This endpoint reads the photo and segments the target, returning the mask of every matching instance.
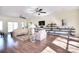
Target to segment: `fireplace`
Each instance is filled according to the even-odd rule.
[[[45,24],[45,21],[39,21],[39,25],[42,29]]]

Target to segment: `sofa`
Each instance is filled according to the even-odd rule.
[[[46,39],[47,35],[47,33],[45,29],[42,29],[37,32],[33,32],[33,30],[31,29],[26,29],[28,28],[24,29],[17,29],[13,31],[13,38],[17,39],[18,40],[24,41],[29,39],[33,41],[38,40],[42,41],[42,40]]]
[[[29,34],[29,30],[27,28],[25,29],[18,29],[14,30],[12,34],[14,39],[20,40],[23,41],[29,39],[28,32]]]

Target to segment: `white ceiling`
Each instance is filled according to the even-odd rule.
[[[28,18],[28,17],[32,17],[34,15],[29,13],[28,14],[28,9],[35,8],[37,8],[34,6],[0,6],[0,15],[4,16],[8,16],[19,17],[21,15],[23,15]],[[42,8],[46,10],[46,12],[50,13],[48,14],[52,14],[65,10],[63,11],[70,10],[79,9],[79,7],[73,6],[37,6],[40,8]]]

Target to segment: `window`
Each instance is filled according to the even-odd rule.
[[[3,29],[3,23],[4,22],[0,21],[0,31],[4,30]]]
[[[25,22],[21,22],[21,27],[23,28],[27,27],[27,24]]]
[[[18,22],[8,22],[8,32],[12,32],[14,30],[18,28]]]
[[[25,27],[25,23],[23,22],[21,22],[22,29],[23,28]]]

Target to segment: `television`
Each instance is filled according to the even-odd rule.
[[[44,25],[45,25],[45,21],[39,21],[39,26]]]

